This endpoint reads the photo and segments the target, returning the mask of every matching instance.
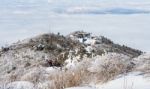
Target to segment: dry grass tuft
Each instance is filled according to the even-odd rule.
[[[52,87],[51,85],[51,89],[55,89],[61,89],[69,87],[78,86],[82,84],[83,84],[84,81],[87,76],[87,73],[84,71],[76,70],[78,71],[61,71],[54,75],[50,75],[49,79],[53,82],[52,85],[53,83],[53,88]]]

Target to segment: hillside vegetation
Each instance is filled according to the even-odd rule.
[[[149,66],[149,56],[144,59],[143,58],[144,55],[142,51],[131,48],[123,45],[115,44],[114,42],[103,36],[94,36],[90,33],[85,32],[81,31],[77,31],[65,36],[51,33],[40,35],[36,37],[17,42],[7,47],[2,47],[0,51],[0,89],[63,89],[69,87],[78,86],[88,84],[88,86],[91,82],[95,84],[100,83],[102,84],[111,80],[115,79],[119,75],[135,71],[139,71],[145,74],[149,71],[148,64]],[[143,62],[145,64],[139,64]],[[139,56],[142,55],[142,57]]]

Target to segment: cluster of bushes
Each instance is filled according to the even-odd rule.
[[[8,47],[1,47],[2,52],[6,52],[10,50],[10,48]]]
[[[35,47],[36,45],[36,49],[39,50],[51,50],[58,49],[60,52],[60,49],[67,50],[68,49],[72,49],[79,45],[79,43],[74,41],[69,38],[56,34],[51,33],[49,34],[45,34],[37,38],[32,42],[29,43],[32,44],[33,42]]]
[[[118,44],[112,44],[112,49],[111,47],[110,52],[115,52],[124,54],[129,56],[133,58],[138,56],[142,54],[143,52],[142,51],[131,48],[124,45],[122,46]]]
[[[102,43],[109,44],[114,44],[112,43],[114,42],[109,39],[103,36],[101,36]]]
[[[42,73],[45,73],[43,68],[37,70],[40,72],[39,74],[36,70],[35,73],[32,72],[23,77],[22,79],[28,81],[35,83],[38,86],[37,89],[42,89],[45,85],[46,87],[46,89],[65,89],[63,88],[78,86],[87,84],[87,85],[91,83],[91,82],[96,84],[99,83],[104,83],[115,78],[119,75],[129,72],[133,69],[134,65],[132,65],[130,58],[124,55],[120,54],[113,53],[109,53],[102,56],[97,56],[91,59],[85,59],[76,64],[76,65],[75,69],[74,67],[67,69],[65,69],[65,66],[61,69],[53,68],[51,72],[50,71],[48,76],[44,76]],[[48,81],[46,82],[41,82],[43,81]],[[46,79],[47,80],[42,80],[42,79]],[[40,84],[41,83],[43,84]]]

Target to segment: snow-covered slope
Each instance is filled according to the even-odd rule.
[[[68,89],[95,89],[97,88],[89,87],[74,87],[70,88],[65,88]]]
[[[136,73],[128,75],[127,75],[116,79],[108,82],[109,83],[96,85],[89,87],[85,86],[79,87],[65,88],[68,89],[149,89],[150,85],[150,84],[149,80],[144,78],[142,75],[138,75]]]

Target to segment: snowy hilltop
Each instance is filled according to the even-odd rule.
[[[6,47],[2,47],[0,50],[0,89],[63,89],[71,87],[82,86],[86,85],[87,89],[88,89],[88,86],[93,86],[102,85],[106,83],[131,72],[138,72],[143,75],[148,76],[149,70],[148,66],[149,64],[150,55],[146,54],[139,50],[134,49],[123,45],[115,44],[114,42],[103,36],[95,36],[90,33],[81,31],[77,31],[65,36],[61,35],[60,33],[56,34],[50,33],[37,36],[32,38],[19,41],[11,45]],[[100,87],[97,89],[101,89]],[[80,88],[83,89],[85,88]]]

